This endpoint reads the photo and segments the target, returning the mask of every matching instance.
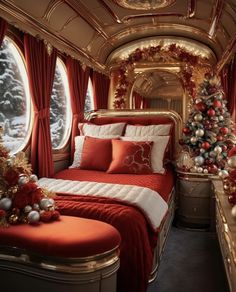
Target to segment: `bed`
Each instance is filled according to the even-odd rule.
[[[140,110],[130,111],[99,111],[91,112],[80,126],[80,136],[84,136],[83,143],[83,157],[78,168],[78,149],[77,144],[72,166],[59,172],[51,179],[43,178],[39,180],[39,185],[57,193],[55,199],[59,212],[64,215],[76,216],[104,221],[112,225],[119,231],[121,236],[120,257],[120,266],[117,278],[117,292],[145,292],[149,282],[154,281],[166,239],[174,214],[174,183],[175,177],[172,162],[174,160],[181,127],[181,118],[174,112],[144,111]],[[150,161],[156,160],[155,165],[150,173],[147,165],[143,162],[141,171],[134,168],[132,162],[128,161],[129,166],[127,172],[127,165],[120,165],[120,158],[123,154],[124,149],[131,149],[135,143],[135,147],[142,147],[142,162],[149,155]],[[110,150],[110,142],[112,146],[112,163],[106,163],[107,154]],[[162,150],[163,164],[160,168],[160,154]],[[155,153],[159,153],[154,156],[154,147],[159,147]],[[119,153],[118,158],[114,153],[114,149]],[[118,132],[112,128],[118,126]],[[165,145],[167,135],[169,138]],[[165,146],[161,148],[162,141]],[[152,170],[156,167],[155,174]],[[103,144],[101,149],[101,139]]]

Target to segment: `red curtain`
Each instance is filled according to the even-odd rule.
[[[31,162],[33,170],[40,177],[44,176],[49,177],[53,176],[54,171],[53,167],[52,150],[50,132],[50,101],[54,77],[57,53],[54,47],[50,55],[43,41],[37,39],[30,35],[24,34],[24,40],[25,54],[29,80],[30,90],[34,108],[34,123],[32,132],[31,151]]]
[[[230,64],[225,65],[220,74],[221,76],[221,80],[224,91],[226,95],[227,102],[227,107],[231,115],[233,121],[236,122],[236,54]]]
[[[5,35],[8,25],[6,21],[4,19],[0,18],[0,45],[1,45]]]
[[[75,136],[78,135],[78,123],[83,120],[84,116],[84,109],[86,94],[87,93],[88,81],[90,69],[87,66],[84,70],[78,61],[68,56],[67,61],[67,67],[69,83],[70,92],[71,100],[72,113],[73,117],[72,123],[71,142],[71,158],[73,158],[74,150],[75,150],[74,141]]]
[[[107,109],[108,105],[108,95],[110,83],[110,79],[105,75],[101,73],[93,71],[92,75],[92,79],[94,98],[94,103],[95,109]]]

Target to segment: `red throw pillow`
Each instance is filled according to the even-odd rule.
[[[80,168],[82,169],[106,171],[108,168],[111,162],[112,158],[112,148],[111,139],[105,139],[90,137],[86,136],[84,142],[83,148],[82,151]]]
[[[112,161],[108,170],[106,171],[109,173],[121,173],[144,174],[148,174],[152,173],[151,162],[151,153],[153,142],[151,141],[132,141],[112,140]]]

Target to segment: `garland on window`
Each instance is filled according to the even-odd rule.
[[[26,223],[35,224],[40,221],[45,222],[53,221],[58,219],[60,215],[56,208],[55,203],[52,197],[54,194],[45,189],[41,188],[37,185],[37,175],[32,174],[31,167],[28,163],[24,153],[20,152],[14,156],[10,156],[9,152],[2,144],[2,129],[0,126],[0,225],[5,226],[12,224]]]
[[[200,84],[205,74],[210,71],[210,66],[207,64],[209,59],[194,55],[180,47],[175,44],[170,44],[172,45],[166,46],[159,45],[141,49],[137,48],[135,51],[130,54],[128,58],[122,61],[120,66],[118,70],[119,72],[119,78],[117,87],[115,92],[115,96],[114,107],[117,109],[121,109],[126,107],[126,96],[128,92],[129,86],[134,80],[134,63],[141,61],[156,61],[166,63],[173,63],[180,62],[186,65],[180,73],[184,88],[188,91],[189,95],[194,97],[196,95],[198,84]]]

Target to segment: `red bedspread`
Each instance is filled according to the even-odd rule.
[[[118,292],[145,292],[147,288],[149,276],[152,270],[153,254],[153,250],[156,244],[157,239],[157,235],[149,224],[148,221],[140,210],[123,202],[113,199],[89,196],[69,195],[58,194],[55,200],[61,214],[66,215],[76,216],[104,221],[114,226],[119,231],[121,236],[120,259],[120,268],[118,272]],[[167,201],[170,193],[173,187],[173,174],[170,169],[165,175],[158,175],[154,174],[148,175],[129,175],[121,174],[117,175],[102,173],[104,172],[73,169],[69,169],[58,173],[55,178],[75,180],[128,184],[148,187],[156,191]]]

